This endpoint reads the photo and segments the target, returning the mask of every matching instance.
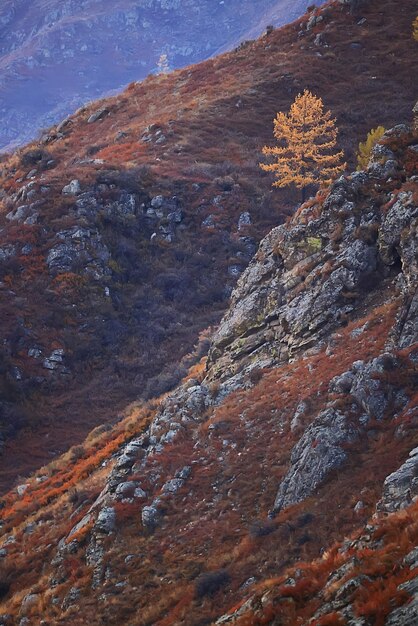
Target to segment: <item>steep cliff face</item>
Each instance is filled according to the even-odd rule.
[[[376,148],[368,173],[355,173],[347,180],[344,176],[334,184],[331,193],[324,199],[320,194],[296,215],[288,224],[274,228],[263,241],[249,267],[240,278],[232,299],[230,309],[216,333],[210,355],[215,371],[219,369],[222,377],[238,371],[256,356],[270,363],[286,360],[324,339],[354,311],[356,302],[368,300],[372,286],[384,290],[393,271],[397,274],[401,266],[407,287],[414,283],[417,272],[417,262],[404,228],[417,216],[413,193],[413,185],[400,193],[397,187],[403,174],[395,153],[384,143]],[[374,202],[370,201],[371,193],[383,176],[387,176],[386,188],[387,198],[382,195]],[[402,126],[387,133],[385,140],[388,144],[392,140],[406,131]],[[401,331],[400,346],[411,340],[407,326]],[[415,160],[415,148],[407,147],[405,158]],[[387,215],[381,208],[384,200],[389,208]]]
[[[164,0],[119,0],[105,5],[97,0],[70,0],[50,2],[39,0],[29,3],[23,1],[5,0],[0,8],[0,113],[2,121],[0,128],[0,150],[33,139],[41,129],[57,122],[87,101],[101,96],[158,70],[159,55],[167,54],[167,65],[172,69],[195,63],[211,56],[221,47],[229,50],[255,23],[254,36],[258,37],[268,23],[279,25],[289,22],[301,15],[309,4],[307,0],[299,0],[291,5],[283,0],[260,0],[256,3],[239,1],[215,2]],[[277,9],[269,22],[263,21],[260,16],[273,7]]]
[[[417,603],[405,604],[416,592],[414,568],[418,529],[414,519],[418,489],[416,478],[418,321],[417,316],[417,135],[400,125],[385,134],[366,171],[342,177],[267,236],[232,294],[231,306],[213,337],[208,362],[194,367],[182,385],[153,405],[131,407],[130,415],[111,432],[97,432],[82,446],[20,485],[3,499],[3,621],[8,626],[17,615],[31,625],[41,618],[55,624],[101,623],[170,624],[234,623],[239,624],[413,624]],[[348,541],[340,542],[376,513],[375,519]]]

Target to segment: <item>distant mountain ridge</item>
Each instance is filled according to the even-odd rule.
[[[109,93],[156,70],[160,54],[167,54],[169,67],[176,68],[206,59],[218,51],[230,49],[250,32],[252,36],[258,36],[269,22],[280,25],[293,20],[305,11],[310,0],[276,0],[203,2],[199,0],[117,0],[111,3],[94,0],[35,0],[29,4],[21,0],[5,0],[0,9],[0,150],[20,144],[36,136],[38,130],[58,121],[87,101]]]

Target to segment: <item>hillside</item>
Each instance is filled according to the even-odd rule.
[[[95,425],[116,422],[125,406],[139,397],[150,398],[171,389],[206,348],[204,330],[217,324],[227,305],[232,288],[252,256],[262,236],[293,212],[299,196],[292,192],[271,192],[271,180],[258,167],[262,145],[271,142],[272,118],[277,110],[287,110],[295,95],[305,87],[312,89],[336,115],[340,141],[352,166],[358,141],[373,127],[409,121],[415,93],[410,68],[416,45],[409,35],[415,7],[411,0],[395,8],[392,2],[369,1],[362,9],[362,20],[338,1],[235,51],[178,72],[133,83],[119,96],[89,105],[44,134],[40,140],[1,160],[1,296],[3,341],[0,347],[1,429],[6,442],[0,462],[0,484],[8,489],[18,475],[25,475],[82,440]]]
[[[418,270],[418,135],[404,124],[389,129],[375,149],[366,171],[347,174],[300,207],[288,221],[268,232],[233,292],[230,305],[211,340],[209,355],[193,366],[176,390],[148,404],[134,403],[115,427],[95,429],[83,443],[18,485],[2,499],[2,566],[0,614],[4,625],[122,624],[152,626],[219,624],[349,626],[403,626],[417,622],[417,508]]]
[[[133,80],[139,80],[156,71],[160,55],[166,54],[171,69],[195,63],[211,56],[220,48],[230,49],[245,36],[250,27],[254,37],[259,36],[268,24],[283,25],[301,15],[309,4],[308,0],[298,0],[290,3],[286,0],[272,0],[212,2],[197,0],[135,0],[117,0],[110,2],[95,0],[33,0],[29,3],[24,0],[2,0],[0,11],[0,151],[32,140],[44,128],[58,122],[85,102],[100,97],[125,86]],[[274,7],[274,16],[268,13]]]

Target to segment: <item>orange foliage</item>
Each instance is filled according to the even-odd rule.
[[[136,161],[144,152],[147,146],[143,143],[131,142],[129,143],[125,143],[110,145],[100,150],[95,156],[95,158],[114,163],[126,163],[132,161]]]
[[[408,593],[399,590],[398,586],[401,582],[397,576],[392,578],[383,578],[363,585],[358,592],[354,608],[357,615],[373,620],[374,626],[384,626],[387,615],[393,610],[407,601],[410,597]]]
[[[86,279],[78,274],[70,272],[66,272],[56,276],[51,284],[58,294],[62,293],[75,292],[79,291],[86,283]]]
[[[275,157],[276,161],[271,164],[259,164],[264,171],[275,173],[276,180],[272,185],[276,187],[285,187],[291,184],[303,189],[309,185],[321,183],[327,184],[345,169],[345,164],[341,164],[343,152],[335,152],[337,132],[334,119],[331,119],[331,111],[324,112],[323,101],[306,89],[303,94],[299,94],[290,108],[289,114],[278,112],[274,121],[274,135],[278,142],[278,146],[263,148],[263,154]]]

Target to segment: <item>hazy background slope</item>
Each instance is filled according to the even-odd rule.
[[[250,33],[257,37],[268,23],[283,24],[301,15],[309,4],[309,0],[257,0],[204,1],[200,0],[105,0],[38,0],[28,3],[24,0],[4,0],[0,7],[0,151],[33,138],[39,129],[58,121],[86,101],[101,96],[134,80],[139,80],[157,69],[158,60],[161,54],[167,54],[170,67],[176,68],[208,58],[220,49],[228,49]]]

